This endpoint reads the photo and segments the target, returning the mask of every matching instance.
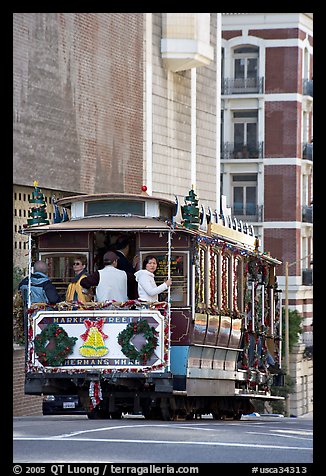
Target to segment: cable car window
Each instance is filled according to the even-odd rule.
[[[126,215],[130,214],[131,215],[145,216],[145,201],[114,200],[104,201],[86,202],[85,205],[85,216],[90,216],[107,214]]]
[[[57,289],[58,293],[64,300],[67,287],[70,282],[75,275],[73,269],[73,263],[77,255],[84,255],[88,258],[88,253],[77,251],[73,252],[51,253],[47,252],[45,253],[40,253],[39,259],[47,263],[48,267],[48,275]]]
[[[189,273],[188,270],[188,252],[171,253],[171,273],[172,283],[170,295],[171,297],[172,307],[180,307],[189,305],[188,278]],[[158,251],[142,251],[141,254],[141,264],[147,255],[154,255],[158,261],[158,265],[155,274],[155,281],[158,286],[168,279],[168,255]],[[167,290],[159,295],[159,300],[166,300],[167,296]]]
[[[159,214],[161,219],[171,219],[172,214],[171,213],[171,207],[167,205],[161,204],[160,203],[159,211],[160,209]]]

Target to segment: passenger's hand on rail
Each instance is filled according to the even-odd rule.
[[[172,279],[169,279],[165,282],[168,287],[172,285]]]

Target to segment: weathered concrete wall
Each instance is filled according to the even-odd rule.
[[[38,180],[41,187],[57,190],[88,193],[107,192],[138,192],[142,182],[143,98],[143,14],[131,13],[13,13],[13,68],[14,114],[13,134],[14,154],[13,180],[15,184],[31,186],[34,180]]]

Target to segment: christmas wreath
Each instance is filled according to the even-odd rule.
[[[125,329],[119,333],[118,338],[118,342],[124,355],[129,358],[131,362],[139,361],[142,365],[146,363],[150,358],[154,352],[155,348],[157,347],[158,339],[157,337],[158,333],[154,328],[149,326],[148,322],[145,320],[139,320],[141,321],[133,322],[129,323]],[[137,334],[143,334],[147,342],[142,347],[139,351],[130,343],[131,338]]]
[[[77,337],[69,337],[65,330],[57,324],[49,324],[42,330],[43,331],[34,338],[34,348],[40,362],[43,366],[58,366],[62,365],[67,356],[71,353],[77,339]],[[48,348],[47,345],[51,339],[54,340],[55,344],[54,348]]]

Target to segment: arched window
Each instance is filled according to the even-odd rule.
[[[255,80],[258,76],[258,70],[259,48],[256,46],[242,46],[234,49],[234,79],[248,79]]]

